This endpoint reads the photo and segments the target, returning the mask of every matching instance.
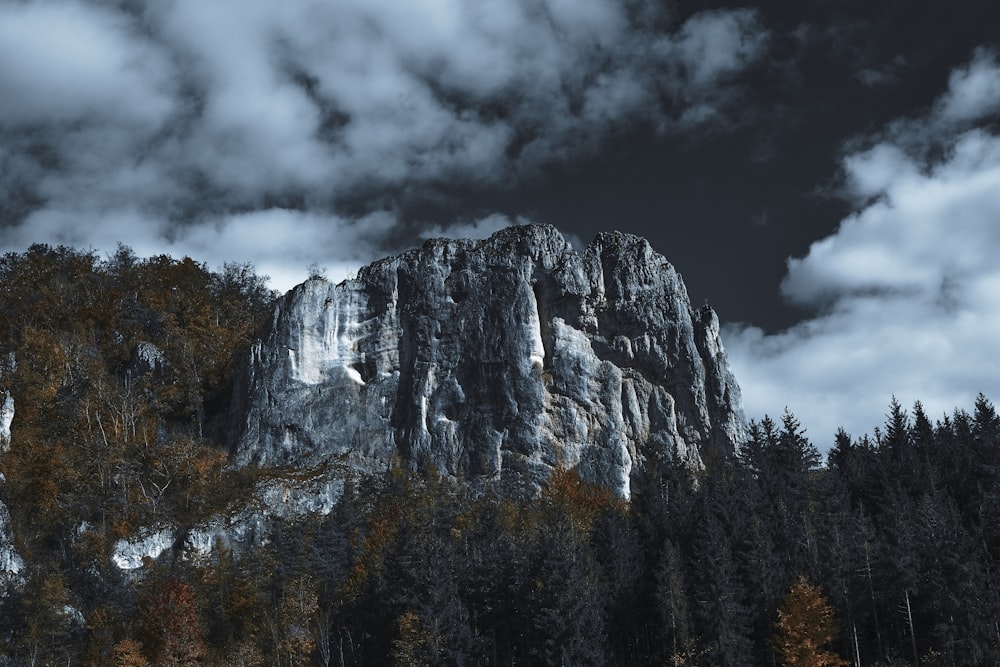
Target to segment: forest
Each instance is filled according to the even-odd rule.
[[[139,258],[125,246],[109,257],[63,247],[39,245],[0,258],[0,391],[17,401],[11,440],[0,445],[0,494],[24,571],[0,581],[0,665],[726,665],[1000,665],[1000,417],[986,396],[939,418],[890,400],[884,425],[868,435],[818,434],[826,460],[791,412],[750,424],[748,439],[735,455],[706,460],[703,469],[692,469],[669,455],[646,461],[627,502],[565,470],[556,470],[546,489],[532,498],[495,486],[476,489],[430,470],[393,469],[381,477],[348,476],[342,498],[330,513],[276,524],[265,545],[238,555],[218,546],[209,562],[191,562],[177,548],[126,572],[110,560],[113,543],[159,521],[186,527],[237,504],[263,471],[231,468],[223,441],[234,365],[269,318],[276,298],[251,265],[227,265],[217,272],[189,258]],[[136,353],[153,345],[160,355],[152,366]]]

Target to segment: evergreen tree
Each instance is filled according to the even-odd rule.
[[[742,583],[732,551],[730,537],[719,520],[710,514],[705,517],[700,533],[696,535],[692,547],[691,569],[693,608],[696,641],[704,643],[706,664],[722,667],[734,667],[752,663],[752,625],[751,610],[746,600],[747,591]]]
[[[671,664],[681,664],[688,659],[692,658],[697,651],[691,631],[691,623],[688,598],[685,582],[685,572],[680,552],[676,545],[668,540],[664,545],[660,563],[657,572],[657,595],[658,609],[663,627],[662,635],[666,654],[670,657]]]

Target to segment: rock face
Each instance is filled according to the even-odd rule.
[[[24,574],[25,564],[15,548],[10,531],[10,517],[8,509],[4,503],[0,502],[0,597],[5,596],[9,588],[19,586],[24,583]]]
[[[152,375],[154,379],[161,380],[165,377],[169,364],[161,350],[149,342],[139,342],[134,349],[129,363],[126,367],[126,376],[130,379],[137,379],[147,375]]]
[[[121,571],[134,571],[141,568],[146,558],[155,559],[168,550],[179,548],[184,559],[198,564],[209,562],[217,555],[217,547],[222,546],[236,556],[267,543],[277,522],[291,523],[306,517],[329,514],[343,494],[345,478],[349,471],[334,466],[320,471],[297,470],[287,476],[276,476],[259,481],[243,504],[231,506],[229,512],[212,515],[198,524],[185,528],[169,524],[162,524],[141,529],[131,537],[118,540],[112,547],[111,560]],[[3,558],[3,533],[0,531],[0,592],[2,592]],[[0,503],[0,530],[5,508]]]
[[[395,458],[412,467],[432,465],[444,473],[473,481],[499,478],[536,489],[556,466],[577,467],[582,476],[629,497],[630,483],[654,449],[699,465],[704,452],[731,453],[742,437],[744,426],[739,389],[727,365],[715,314],[708,308],[692,309],[683,282],[673,267],[642,238],[616,233],[601,234],[584,251],[574,251],[554,227],[531,225],[501,230],[486,241],[430,240],[418,249],[368,265],[355,278],[336,285],[314,278],[290,291],[278,305],[269,333],[253,347],[237,390],[233,448],[238,465],[311,465],[335,459],[365,472],[383,471]]]
[[[15,413],[14,401],[9,391],[5,390],[3,394],[3,400],[0,406],[0,453],[7,451],[9,449],[11,441],[11,427]]]

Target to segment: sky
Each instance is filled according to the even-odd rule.
[[[1000,401],[1000,185],[1000,6],[993,0],[918,3],[902,0],[788,0],[754,4],[628,0],[177,0],[0,0],[0,251],[23,251],[32,243],[62,244],[109,254],[122,242],[141,255],[190,256],[216,269],[226,262],[251,262],[281,291],[301,281],[315,264],[337,281],[371,260],[417,245],[431,236],[482,237],[512,223],[552,223],[579,245],[610,229],[644,236],[681,271],[695,305],[708,300],[723,321],[723,337],[750,419],[792,410],[821,451],[829,447],[838,426],[858,437],[884,422],[892,396],[907,408],[919,399],[933,420],[972,404],[978,392]]]

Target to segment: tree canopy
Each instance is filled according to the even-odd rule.
[[[277,523],[261,547],[237,555],[218,544],[210,560],[195,562],[173,548],[127,575],[109,560],[113,543],[145,527],[168,524],[182,532],[208,516],[243,503],[259,472],[231,469],[223,442],[233,368],[273,309],[274,296],[249,265],[230,265],[216,272],[189,258],[140,258],[123,246],[111,257],[41,245],[0,258],[0,387],[17,401],[12,441],[0,457],[0,499],[9,509],[14,545],[26,563],[24,582],[0,595],[0,664],[143,665],[586,664],[603,665],[951,665],[1000,664],[1000,418],[986,396],[933,422],[918,402],[909,412],[893,399],[884,426],[871,435],[832,434],[826,464],[792,413],[750,424],[749,437],[737,454],[692,470],[666,449],[637,464],[630,502],[586,482],[572,469],[554,469],[549,485],[533,498],[488,485],[474,490],[437,472],[394,469],[382,477],[345,476],[343,496],[330,512]]]

